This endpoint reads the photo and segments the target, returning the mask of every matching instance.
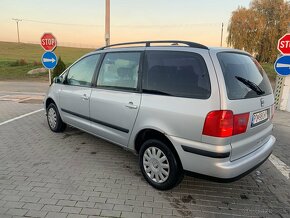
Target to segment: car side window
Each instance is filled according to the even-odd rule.
[[[100,55],[98,54],[94,54],[96,55],[91,55],[84,58],[75,64],[70,68],[66,79],[66,83],[67,85],[80,86],[90,87],[92,83],[92,79],[98,62]]]
[[[146,51],[145,67],[142,85],[143,92],[147,93],[179,97],[202,99],[208,99],[211,94],[211,88],[208,70],[205,62],[202,56],[196,53],[191,52],[169,51]]]
[[[104,58],[99,74],[97,82],[97,87],[110,88],[132,89],[136,89],[138,84],[138,76],[139,66],[141,54],[140,52],[118,52],[114,53],[107,53]]]

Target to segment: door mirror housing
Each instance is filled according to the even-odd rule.
[[[53,82],[54,83],[62,83],[61,80],[61,78],[59,77],[54,77]]]

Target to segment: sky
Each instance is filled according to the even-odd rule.
[[[227,26],[232,12],[240,6],[248,7],[251,0],[144,0],[111,0],[111,43],[146,40],[187,40],[196,42],[211,46],[219,46],[221,39],[221,24],[225,23],[223,42],[223,46],[226,46]],[[20,41],[27,43],[40,43],[40,38],[44,32],[52,32],[57,39],[59,45],[77,47],[99,47],[105,44],[104,38],[105,34],[104,28],[105,18],[105,0],[1,0],[0,5],[0,41],[17,41],[17,35],[16,22],[11,19],[16,18],[23,19],[19,23]]]

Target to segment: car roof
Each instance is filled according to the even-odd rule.
[[[209,49],[210,51],[218,53],[219,52],[231,52],[238,53],[242,53],[250,55],[249,53],[243,50],[236,49],[232,48],[224,47],[209,47]]]
[[[109,48],[115,47],[118,46],[135,45],[139,45],[144,44],[146,48],[147,47],[151,47],[153,43],[154,44],[166,44],[164,43],[170,44],[175,46],[179,46],[179,44],[187,45],[188,46],[192,48],[208,49],[208,47],[204,45],[194,42],[187,41],[175,40],[157,40],[153,41],[144,41],[130,42],[114,44],[102,47],[96,50],[103,50]]]
[[[248,55],[250,55],[249,53],[242,50],[235,49],[231,48],[219,47],[208,47],[204,45],[194,42],[187,41],[171,40],[160,40],[156,41],[144,41],[130,42],[114,44],[96,49],[96,50],[86,55],[88,55],[98,53],[108,52],[127,51],[142,51],[149,47],[149,48],[153,47],[156,48],[160,47],[161,48],[167,47],[168,49],[169,47],[175,50],[179,50],[179,48],[199,49],[203,49],[208,50],[213,53],[227,52],[240,53]],[[155,46],[151,46],[154,44],[159,44]],[[163,45],[161,44],[167,43],[167,45]],[[180,45],[182,44],[186,46],[184,46]]]

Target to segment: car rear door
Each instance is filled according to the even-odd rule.
[[[220,78],[225,78],[220,80],[222,90],[224,86],[223,98],[222,99],[223,110],[232,110],[234,115],[245,115],[248,119],[246,125],[246,130],[244,133],[233,135],[230,140],[232,149],[231,156],[231,160],[233,161],[242,157],[254,151],[262,146],[270,139],[273,126],[271,120],[273,113],[273,109],[274,99],[271,85],[267,76],[263,69],[255,59],[247,54],[230,52],[221,52],[216,54],[217,60],[215,64],[218,72],[220,70]],[[234,121],[234,128],[235,130],[235,125],[241,125],[235,122],[244,122],[244,120]]]
[[[114,52],[105,54],[103,61],[100,68],[95,88],[92,91],[90,105],[90,116],[92,123],[92,129],[93,133],[103,138],[123,146],[127,146],[130,135],[138,113],[141,99],[141,94],[139,90],[140,64],[142,55],[142,51],[133,51],[131,52]]]
[[[141,107],[136,124],[136,129],[149,128],[157,129],[167,135],[197,142],[201,142],[204,119],[209,111],[220,108],[219,94],[217,81],[213,66],[207,49],[189,48],[184,46],[174,47],[176,46],[165,47],[154,46],[146,48],[145,60],[142,83],[142,98]]]

